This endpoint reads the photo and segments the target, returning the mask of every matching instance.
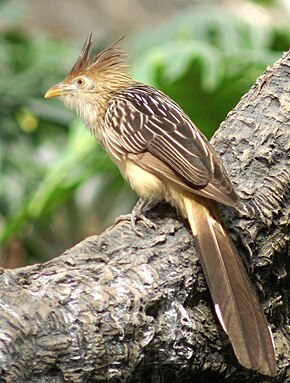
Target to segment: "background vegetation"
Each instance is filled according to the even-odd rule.
[[[82,46],[67,39],[60,39],[44,33],[35,35],[25,32],[16,22],[16,6],[7,1],[0,1],[0,12],[9,22],[0,35],[0,261],[5,267],[13,267],[26,263],[44,261],[58,254],[87,236],[104,230],[119,214],[128,212],[136,201],[136,197],[124,183],[115,167],[93,139],[88,134],[79,120],[57,100],[44,100],[43,95],[50,86],[61,80],[73,64]],[[267,66],[280,57],[282,52],[289,48],[290,36],[290,24],[279,22],[272,16],[281,10],[281,2],[271,1],[248,2],[248,13],[224,4],[203,2],[180,10],[171,19],[128,35],[123,44],[128,53],[133,76],[164,91],[180,104],[205,134],[210,138],[224,118]],[[95,49],[99,50],[121,36],[109,36],[101,41],[95,41]]]

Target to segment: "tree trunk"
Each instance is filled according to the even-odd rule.
[[[137,226],[145,238],[135,236],[129,221],[122,221],[98,236],[90,237],[50,262],[13,270],[2,270],[0,286],[0,382],[14,383],[107,382],[222,382],[290,382],[289,293],[290,289],[288,241],[289,207],[290,85],[290,51],[263,74],[222,124],[211,142],[221,156],[245,207],[245,215],[226,207],[222,208],[225,223],[238,249],[256,289],[274,336],[279,373],[277,378],[271,379],[245,369],[238,364],[228,340],[217,320],[196,252],[195,245],[187,223],[180,219],[174,210],[163,204],[150,210],[146,215],[158,225],[157,231],[147,228],[141,223]]]

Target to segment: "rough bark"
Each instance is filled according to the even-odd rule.
[[[247,212],[242,215],[231,209],[223,207],[225,223],[239,250],[263,305],[274,335],[279,373],[277,378],[271,379],[244,369],[236,361],[229,343],[214,315],[212,305],[196,253],[194,242],[188,227],[166,204],[153,209],[147,215],[159,226],[157,231],[138,225],[145,238],[138,237],[132,232],[130,222],[124,221],[110,228],[101,235],[88,238],[52,261],[15,270],[3,270],[0,282],[0,382],[15,383],[26,382],[131,382],[241,382],[290,382],[289,289],[289,229],[289,157],[290,135],[290,53],[288,52],[261,76],[223,123],[212,141],[226,165]]]

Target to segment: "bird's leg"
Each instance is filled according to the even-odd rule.
[[[139,220],[143,222],[145,226],[152,229],[157,230],[157,225],[145,216],[145,211],[149,210],[157,204],[157,201],[148,200],[144,200],[140,198],[134,207],[131,213],[131,214],[122,215],[115,220],[115,223],[119,223],[120,221],[129,220],[131,221],[132,228],[135,234],[141,237],[143,237],[143,236],[137,228],[137,221]]]
[[[149,210],[157,204],[157,201],[147,200],[139,199],[132,211],[131,216],[131,223],[134,231],[136,231],[136,226],[137,220],[141,220],[144,224],[147,227],[152,229],[157,230],[157,228],[156,224],[146,217],[144,213]]]

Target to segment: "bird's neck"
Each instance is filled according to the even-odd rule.
[[[99,138],[98,130],[100,129],[103,123],[105,114],[107,110],[110,100],[120,91],[130,86],[135,82],[125,75],[124,78],[115,80],[98,82],[98,86],[97,91],[85,93],[79,96],[67,94],[63,98],[65,105],[74,110],[84,122],[87,129],[97,138]]]

